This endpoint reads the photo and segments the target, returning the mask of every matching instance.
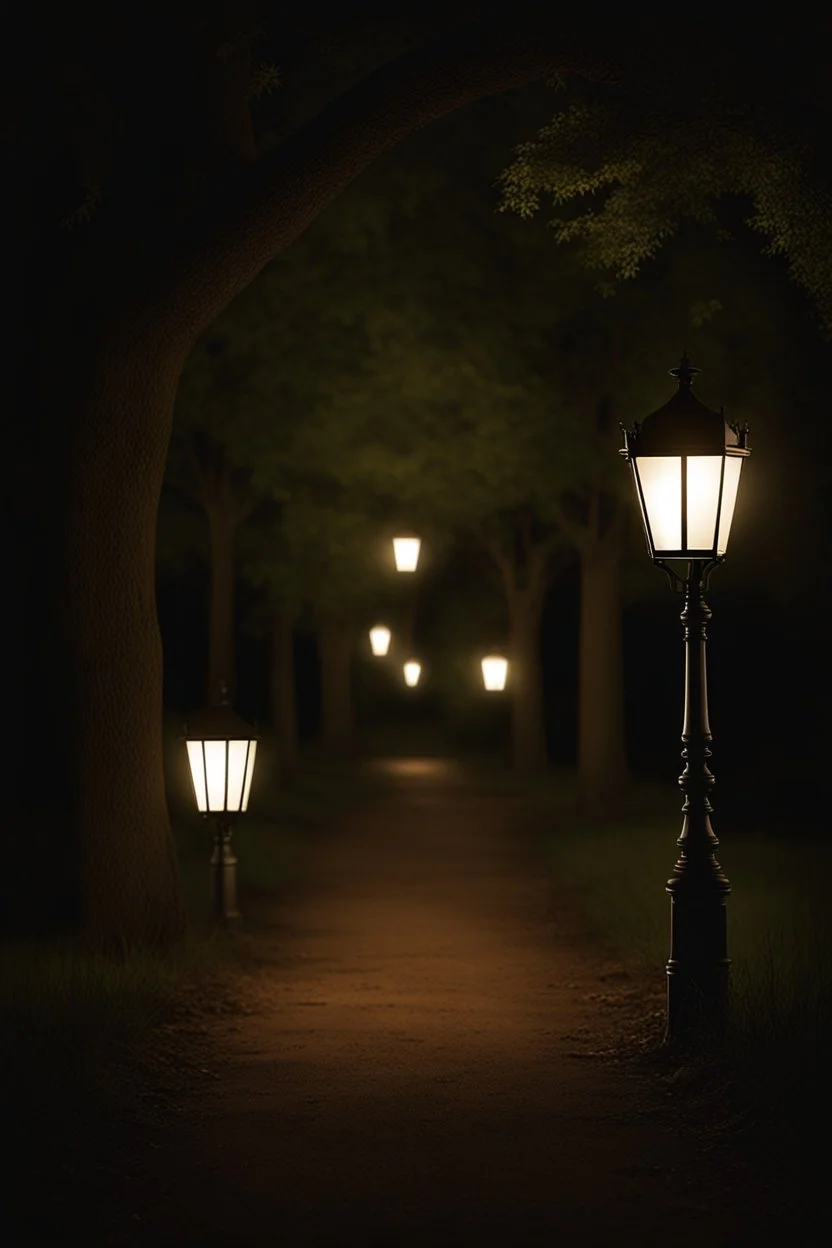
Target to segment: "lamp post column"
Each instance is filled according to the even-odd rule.
[[[731,889],[716,856],[719,844],[711,825],[709,795],[715,781],[709,767],[711,735],[708,717],[706,658],[707,625],[712,615],[703,597],[709,573],[717,561],[691,560],[685,584],[685,605],[680,617],[684,627],[686,668],[682,758],[686,764],[678,783],[685,797],[683,826],[677,844],[681,853],[666,887],[671,899],[671,948],[667,968],[668,996],[666,1042],[674,1044],[695,1033],[721,1034],[727,1021],[730,960],[727,955],[726,899]]]
[[[237,859],[231,846],[232,825],[230,819],[218,818],[215,825],[214,844],[211,862],[214,879],[214,905],[216,917],[224,922],[233,921],[241,917],[237,904],[237,886],[236,881]]]

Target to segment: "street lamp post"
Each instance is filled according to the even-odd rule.
[[[234,818],[247,810],[257,746],[256,733],[229,707],[227,686],[220,684],[216,700],[212,705],[191,717],[185,729],[187,752],[197,808],[202,815],[215,817],[214,847],[212,857],[214,912],[220,921],[227,923],[239,918],[236,877],[237,859],[230,844]]]
[[[670,370],[680,388],[670,401],[631,429],[622,428],[626,442],[620,453],[631,465],[650,558],[667,574],[674,588],[684,593],[683,624],[686,661],[682,739],[684,768],[678,782],[684,795],[682,830],[677,842],[680,854],[666,888],[671,900],[671,946],[667,969],[667,1011],[665,1041],[673,1044],[696,1035],[723,1031],[727,1018],[730,963],[727,951],[726,900],[731,888],[717,858],[719,843],[711,825],[710,792],[715,781],[709,767],[711,736],[708,714],[706,659],[707,626],[712,616],[704,598],[711,573],[725,557],[743,460],[749,455],[748,427],[727,423],[723,413],[709,409],[691,393],[696,370],[684,354],[678,368]],[[679,560],[686,569],[681,576],[671,565]]]

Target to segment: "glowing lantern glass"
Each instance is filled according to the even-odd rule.
[[[186,728],[186,743],[192,781],[198,810],[206,814],[238,814],[247,811],[258,741],[252,729],[223,700],[220,704],[212,706],[192,717]]]
[[[409,687],[414,687],[418,684],[421,673],[421,665],[418,661],[410,660],[403,665],[403,670],[405,682]]]
[[[377,625],[370,629],[369,636],[372,652],[374,656],[386,656],[389,649],[391,638],[391,633],[390,629],[382,625]]]
[[[726,422],[723,412],[712,411],[692,395],[692,382],[698,371],[683,354],[680,366],[669,371],[678,381],[679,391],[664,405],[630,430],[625,430],[625,446],[620,452],[632,467],[649,553],[653,560],[678,559],[721,559],[726,551],[738,491],[742,461],[751,453],[747,443],[747,429]]]
[[[504,689],[507,677],[508,663],[505,657],[491,654],[481,660],[483,682],[486,691],[500,691]]]
[[[401,537],[393,538],[394,555],[397,572],[414,572],[417,567],[420,553],[421,539],[417,537]]]

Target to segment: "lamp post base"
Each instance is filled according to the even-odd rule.
[[[687,1042],[693,1037],[715,1041],[724,1035],[727,1024],[730,980],[730,960],[727,955],[727,899],[731,887],[714,857],[695,865],[683,857],[677,865],[674,877],[668,881],[667,890],[671,899],[671,951],[667,966],[667,1014],[666,1043],[674,1044]]]
[[[211,862],[213,878],[214,915],[224,923],[231,923],[242,918],[237,903],[237,886],[236,882],[237,860],[231,847],[231,825],[224,823],[218,823],[214,838],[214,846]]]
[[[728,961],[722,966],[683,967],[671,960],[667,964],[667,1021],[664,1041],[666,1046],[675,1048],[709,1046],[724,1039],[727,1024],[730,975]]]

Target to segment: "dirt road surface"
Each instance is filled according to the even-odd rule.
[[[302,887],[282,903],[248,910],[252,929],[240,931],[245,966],[234,988],[235,1002],[195,1030],[193,1061],[199,1065],[155,1139],[101,1186],[119,1194],[105,1231],[91,1214],[89,1244],[143,1248],[147,1245],[421,1248],[504,1245],[717,1246],[788,1242],[789,1213],[743,1169],[708,1151],[706,1135],[686,1122],[669,1081],[633,1055],[631,1037],[662,1009],[661,976],[647,990],[588,942],[558,881],[548,878],[509,801],[476,794],[451,762],[409,760],[384,763],[393,786],[312,847]]]

